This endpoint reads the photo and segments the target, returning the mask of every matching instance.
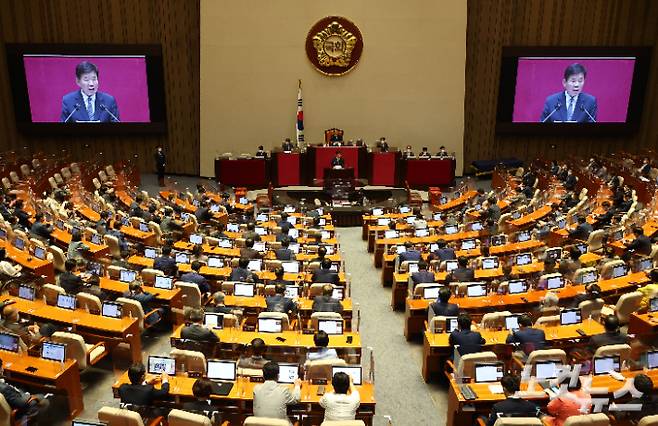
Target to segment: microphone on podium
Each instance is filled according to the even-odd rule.
[[[115,122],[120,122],[120,121],[107,107],[103,104],[99,104],[100,108],[104,110],[113,118]]]
[[[545,123],[557,110],[561,107],[561,103],[559,101],[555,106],[552,112],[546,117],[542,120],[542,123]]]
[[[588,116],[592,122],[596,123],[596,120],[583,105],[580,105],[580,110],[585,112]]]
[[[68,121],[72,116],[81,106],[79,103],[76,103],[74,106],[74,108],[64,121],[63,123],[67,123]]]

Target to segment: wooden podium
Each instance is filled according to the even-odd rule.
[[[325,168],[324,171],[323,177],[325,181],[335,179],[355,179],[354,168],[350,167],[344,168]]]

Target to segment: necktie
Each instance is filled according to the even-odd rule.
[[[87,111],[89,119],[90,120],[94,120],[94,113],[92,101],[92,97],[91,96],[87,98]]]
[[[569,101],[568,112],[567,121],[569,121],[571,120],[574,113],[575,105],[575,96],[571,96]]]

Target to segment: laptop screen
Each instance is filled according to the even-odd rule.
[[[644,258],[639,260],[637,268],[638,271],[644,271],[652,268],[653,267],[653,263],[651,258]]]
[[[650,369],[658,368],[658,351],[651,351],[647,352],[647,368]]]
[[[170,376],[174,376],[176,372],[175,359],[170,357],[162,356],[158,356],[150,355],[148,358],[148,374],[160,374],[164,372]]]
[[[446,323],[445,327],[446,333],[450,333],[453,331],[458,329],[458,326],[457,317],[446,317]]]
[[[57,299],[57,307],[67,309],[74,310],[76,306],[76,298],[74,295],[64,294],[58,294]]]
[[[598,279],[598,273],[595,271],[589,271],[581,275],[581,283],[584,284],[589,284],[597,281]]]
[[[263,252],[266,251],[266,243],[264,242],[254,242],[253,247],[253,249],[259,252]]]
[[[6,239],[7,235],[6,231],[4,229],[0,229],[0,239]]]
[[[406,252],[406,247],[403,245],[397,245],[396,248],[396,253],[399,254]]]
[[[566,218],[562,217],[561,217],[557,219],[557,225],[558,229],[564,229],[566,225]]]
[[[299,365],[290,363],[279,363],[279,370],[278,383],[291,384],[295,382],[299,377]]]
[[[172,277],[162,276],[156,276],[155,279],[154,287],[156,288],[170,290],[173,288],[173,279]]]
[[[562,252],[562,248],[560,247],[553,247],[555,248],[550,248],[545,251],[545,258],[548,259],[557,260],[561,258]]]
[[[498,382],[503,376],[503,368],[502,364],[498,363],[484,364],[476,363],[475,368],[475,382],[477,383]]]
[[[217,313],[204,313],[204,326],[215,329],[223,329],[223,318],[224,318],[223,314]]]
[[[475,222],[471,223],[471,230],[475,231],[479,231],[483,229],[483,226],[481,222]]]
[[[319,319],[318,322],[318,331],[325,331],[329,335],[339,335],[343,334],[343,321],[339,320]]]
[[[289,273],[299,273],[300,268],[299,267],[299,262],[293,261],[291,262],[282,262],[282,265],[284,272]]]
[[[239,224],[229,223],[226,228],[228,232],[239,232]]]
[[[449,272],[458,268],[458,261],[456,260],[447,260],[445,264],[446,266],[446,271]]]
[[[19,288],[18,294],[19,298],[26,300],[33,301],[35,297],[35,288],[31,286],[25,285],[20,285]]]
[[[99,245],[103,244],[102,243],[101,236],[98,234],[95,233],[91,235],[91,240],[92,244]]]
[[[518,320],[519,316],[517,315],[513,315],[505,317],[506,330],[518,330],[519,328]]]
[[[275,333],[282,333],[282,319],[266,318],[258,318],[258,332]]]
[[[249,204],[248,198],[244,197],[242,197],[239,199],[239,203],[245,205]]]
[[[581,313],[580,309],[564,309],[560,314],[560,321],[561,325],[566,325],[577,324],[581,322]]]
[[[214,257],[209,257],[208,260],[208,267],[219,268],[225,267],[224,266],[224,262],[222,258]]]
[[[384,210],[380,208],[374,208],[372,211],[372,215],[375,216],[379,216],[384,214]]]
[[[288,248],[294,253],[297,254],[299,254],[300,250],[300,245],[297,243],[291,243]]]
[[[132,270],[122,269],[120,273],[119,281],[129,283],[135,280],[137,275],[137,272]]]
[[[175,253],[175,259],[176,263],[185,264],[189,263],[189,257],[187,253],[180,252],[176,252],[178,253]]]
[[[263,227],[255,227],[254,232],[258,235],[262,236],[267,235],[267,229]]]
[[[19,342],[20,336],[16,335],[10,333],[0,332],[0,350],[15,352],[19,352]]]
[[[87,271],[99,277],[103,275],[102,265],[100,263],[94,262],[88,262],[87,265]]]
[[[536,378],[540,380],[545,379],[553,379],[558,377],[558,375],[560,364],[559,362],[551,361],[544,361],[540,362],[536,362],[535,365]]]
[[[499,266],[499,262],[497,257],[486,257],[488,258],[483,258],[482,263],[482,269],[486,270],[497,269]]]
[[[294,238],[296,238],[295,239],[299,237],[299,230],[295,228],[291,228],[293,229],[289,229],[288,233],[289,237]]]
[[[438,298],[439,291],[441,288],[441,286],[438,286],[434,287],[424,287],[423,290],[423,299],[430,299],[434,300]]]
[[[433,220],[436,221],[440,221],[442,218],[442,214],[440,213],[434,213],[432,217]]]
[[[102,316],[113,318],[121,318],[122,314],[122,306],[120,303],[108,302],[103,302],[101,312]]]
[[[613,268],[612,274],[612,278],[618,278],[624,276],[628,273],[628,269],[627,265],[618,265]]]
[[[253,272],[260,272],[262,267],[262,260],[260,259],[253,259],[249,261],[248,266],[248,270],[252,271]]]
[[[189,237],[189,239],[190,243],[195,244],[203,244],[203,236],[201,235],[195,234],[191,234]]]
[[[218,242],[218,247],[223,248],[232,248],[233,246],[233,244],[231,240],[229,239],[220,239]]]
[[[234,295],[237,296],[249,297],[253,297],[255,292],[255,288],[254,284],[250,283],[235,283],[234,286]]]
[[[210,211],[214,213],[219,212],[220,208],[220,206],[216,204],[211,204],[210,209]]]
[[[491,237],[490,242],[492,246],[497,246],[505,244],[506,238],[506,236],[504,235],[495,235]]]
[[[16,238],[13,243],[16,248],[20,250],[23,250],[25,246],[25,241],[19,238]]]
[[[415,236],[418,237],[422,238],[423,237],[427,237],[429,234],[429,230],[427,229],[419,229],[414,232]]]
[[[284,207],[284,212],[289,213],[294,213],[295,211],[295,207],[293,206],[288,206]]]
[[[408,213],[411,211],[410,207],[406,206],[400,206],[399,208],[399,212],[403,214]]]
[[[654,312],[658,311],[658,297],[653,297],[655,298],[651,298],[650,301],[649,312]]]
[[[513,280],[508,282],[508,293],[511,294],[516,294],[523,293],[527,291],[527,283],[525,280],[521,279],[519,280]]]
[[[532,255],[529,253],[523,253],[516,256],[516,265],[519,266],[523,266],[532,263]]]
[[[397,238],[398,236],[398,232],[394,230],[386,230],[384,234],[384,236],[386,239],[390,239]]]
[[[300,286],[288,285],[290,286],[286,286],[284,296],[288,298],[300,298],[301,288]]]
[[[41,357],[44,359],[55,361],[63,363],[65,359],[66,345],[52,342],[43,342],[41,349]]]
[[[390,221],[390,219],[388,218],[378,218],[377,221],[377,225],[380,226],[387,226]]]
[[[149,232],[149,228],[148,224],[141,222],[139,224],[139,230],[143,232]]]
[[[445,233],[449,235],[454,234],[458,232],[458,226],[454,225],[449,225],[445,227]]]
[[[344,292],[344,288],[342,287],[334,287],[332,294],[332,298],[339,300],[343,300],[345,295]]]
[[[266,214],[265,214],[262,213],[257,215],[256,220],[258,222],[265,222],[269,221],[269,216]]]
[[[620,372],[620,360],[619,356],[608,356],[602,357],[594,358],[594,374],[597,375],[610,373],[611,371]]]
[[[332,366],[332,378],[336,373],[341,372],[345,373],[349,376],[351,376],[353,384],[358,386],[362,384],[362,368],[359,364],[359,366]]]
[[[46,257],[46,253],[45,249],[39,246],[36,246],[34,249],[34,256],[39,259],[43,261]]]
[[[331,238],[331,233],[328,231],[321,231],[321,238],[322,240],[326,240]]]
[[[585,243],[578,243],[574,245],[582,255],[583,254],[587,253],[588,249],[588,245]]]
[[[412,274],[418,272],[419,270],[419,266],[417,262],[412,262],[408,263],[408,272]]]
[[[147,258],[151,259],[155,259],[157,256],[157,251],[156,249],[151,247],[147,247],[144,251],[144,256]]]
[[[564,287],[565,281],[563,277],[561,276],[555,276],[547,279],[547,289],[552,290],[552,289],[556,289]]]
[[[476,246],[476,241],[473,239],[465,239],[467,240],[463,240],[461,244],[461,250],[471,250],[475,248]]]
[[[524,242],[529,240],[531,236],[529,231],[522,231],[517,234],[517,241],[520,242]]]
[[[486,285],[482,284],[473,284],[467,286],[467,296],[470,297],[478,297],[485,296],[486,294]]]
[[[207,360],[207,378],[211,380],[230,381],[234,381],[236,378],[236,362],[227,360]]]

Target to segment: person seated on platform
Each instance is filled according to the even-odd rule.
[[[194,214],[197,219],[197,222],[200,224],[209,222],[212,219],[213,215],[210,209],[210,201],[207,199],[203,199],[199,204],[198,208],[195,210]]]
[[[276,260],[287,261],[295,260],[295,253],[289,248],[290,240],[288,236],[284,236],[281,240],[281,247],[275,251]]]
[[[246,226],[246,231],[242,234],[242,238],[247,239],[251,239],[254,241],[260,241],[261,239],[260,235],[255,231],[256,224],[253,222],[248,222]]]
[[[252,272],[248,269],[249,259],[245,258],[240,258],[238,262],[238,266],[232,269],[231,273],[229,277],[229,281],[246,282],[258,282],[258,278],[256,274]]]
[[[129,252],[130,246],[126,240],[121,230],[122,226],[123,226],[121,222],[117,220],[113,224],[112,229],[108,230],[107,234],[117,238],[119,247],[121,253],[125,253]]]
[[[289,420],[287,416],[287,406],[299,403],[301,396],[301,380],[296,378],[292,392],[286,384],[281,385],[277,382],[279,374],[279,364],[271,360],[263,366],[263,374],[264,382],[255,386],[253,390],[253,416],[260,417]]]
[[[377,147],[380,149],[380,152],[389,152],[389,146],[387,142],[385,137],[381,137],[377,143]]]
[[[652,246],[651,239],[644,235],[643,227],[639,226],[635,226],[632,228],[632,232],[635,238],[631,243],[626,246],[626,251],[635,254],[646,255],[650,254],[652,250]]]
[[[334,312],[342,314],[343,308],[341,301],[332,297],[334,288],[331,284],[327,284],[322,287],[322,295],[314,297],[312,308],[312,312]]]
[[[582,215],[578,217],[578,224],[575,229],[570,230],[568,231],[570,239],[575,239],[580,240],[587,241],[589,235],[593,230],[592,225],[587,222],[586,217]]]
[[[267,158],[267,153],[264,149],[264,147],[263,145],[259,145],[258,148],[257,153],[256,151],[255,157],[260,158]]]
[[[481,352],[482,350],[482,345],[486,342],[479,332],[471,330],[471,318],[467,313],[463,313],[458,316],[457,321],[458,329],[451,331],[449,338],[449,343],[451,351],[451,357],[454,353],[455,347],[458,346],[457,350],[460,356],[467,354]]]
[[[422,151],[419,153],[418,157],[421,158],[425,158],[429,159],[431,158],[431,154],[428,150],[428,147],[422,147]]]
[[[192,386],[192,393],[195,398],[194,401],[183,402],[182,406],[182,410],[196,414],[199,414],[208,417],[211,421],[211,425],[216,426],[222,424],[222,417],[216,406],[211,405],[212,383],[207,379],[197,379]]]
[[[250,349],[251,355],[247,356],[241,355],[239,358],[237,366],[238,368],[253,369],[263,369],[264,365],[269,362],[269,361],[263,357],[267,350],[267,347],[263,339],[259,338],[254,338],[247,349]]]
[[[203,264],[203,265],[207,265],[208,260],[208,256],[206,256],[203,252],[203,246],[200,244],[194,244],[191,250],[191,254],[189,258],[191,262],[197,261]]]
[[[130,383],[124,383],[119,387],[118,392],[122,404],[131,404],[140,407],[150,407],[154,406],[155,401],[165,399],[169,394],[169,379],[168,374],[164,373],[147,378],[145,367],[140,363],[131,365],[128,370],[128,376]],[[159,382],[161,383],[160,389],[156,389],[154,385]]]
[[[581,268],[581,263],[579,259],[582,254],[576,246],[570,248],[568,258],[560,260],[558,270],[566,278],[571,279],[577,269]]]
[[[275,286],[279,284],[283,284],[285,286],[294,285],[294,281],[285,280],[284,278],[285,274],[285,270],[280,266],[279,266],[274,269],[275,279],[270,281],[269,284]]]
[[[443,261],[456,259],[456,256],[454,248],[448,246],[446,241],[440,238],[437,242],[437,249],[430,253],[430,260],[438,260]]]
[[[619,319],[614,315],[607,315],[603,321],[605,330],[606,332],[592,336],[589,341],[589,347],[593,354],[599,347],[607,345],[627,344],[629,339],[627,335],[621,332],[620,328]]]
[[[288,220],[289,216],[287,212],[281,212],[280,216],[281,218],[276,224],[276,226],[280,227],[282,232],[286,232],[290,229],[294,227]]]
[[[486,423],[487,426],[493,426],[499,418],[508,417],[537,417],[539,413],[539,408],[533,403],[518,396],[520,389],[520,377],[507,374],[501,378],[501,384],[506,400],[495,403],[492,407],[491,412]]]
[[[475,277],[474,270],[468,267],[468,258],[461,256],[458,259],[458,267],[450,272],[446,278],[447,282],[466,282],[473,281]]]
[[[289,152],[293,151],[294,147],[290,139],[291,138],[285,138],[284,142],[282,144],[282,150],[285,152]]]
[[[444,145],[440,146],[437,156],[441,157],[441,158],[450,156]]]
[[[638,422],[644,417],[658,415],[658,395],[653,393],[654,384],[651,378],[645,374],[637,374],[634,378],[633,383],[633,387],[643,394],[639,397],[629,400],[627,404],[638,404],[641,406],[641,410],[616,410],[612,413],[617,421],[622,420],[629,420]],[[610,406],[611,412],[615,404],[614,402]]]
[[[313,338],[315,349],[311,350],[307,353],[307,362],[331,359],[338,359],[338,355],[335,349],[331,348],[328,348],[329,342],[329,335],[324,331],[320,330],[315,333]]]
[[[151,305],[156,299],[155,295],[144,291],[139,280],[134,280],[129,285],[129,289],[122,296],[139,302],[145,315],[152,311]],[[157,313],[146,318],[146,322],[149,324],[153,324],[159,321],[162,316],[162,309],[160,308]]]
[[[154,260],[153,268],[162,271],[165,275],[170,276],[176,275],[178,271],[178,267],[176,263],[175,259],[172,255],[172,247],[169,245],[162,246],[161,255]]]
[[[432,283],[436,282],[434,273],[429,271],[428,270],[428,265],[426,261],[420,260],[418,263],[418,271],[413,273],[412,273],[411,277],[414,289],[418,284],[427,283]]]
[[[189,319],[191,324],[183,326],[180,336],[183,339],[191,340],[199,342],[219,342],[218,336],[210,329],[204,326],[204,311],[201,307],[197,309],[192,309],[189,313]]]
[[[3,246],[0,250],[0,278],[3,275],[7,277],[17,277],[21,275],[22,266],[17,264],[10,263],[7,259],[6,252]]]
[[[322,246],[318,248],[316,257],[312,259],[310,263],[319,262],[320,264],[324,260],[327,253],[327,249],[323,246]]]
[[[89,251],[90,248],[82,241],[82,237],[81,232],[77,231],[72,231],[71,237],[71,241],[68,246],[67,253],[67,259],[74,260],[78,262],[83,262],[84,258],[83,254]]]
[[[30,230],[31,224],[29,219],[29,215],[24,209],[24,201],[18,198],[14,204],[14,210],[13,215],[18,218],[18,223],[22,229],[26,230]]]
[[[221,291],[217,291],[210,297],[209,302],[204,308],[206,312],[213,313],[232,314],[234,311],[234,309],[225,305],[225,294]]]
[[[545,334],[543,330],[534,328],[531,326],[533,325],[531,317],[527,314],[523,314],[518,319],[519,330],[515,331],[511,331],[506,340],[506,344],[516,344],[520,345],[521,352],[516,355],[524,360],[533,350],[541,350],[545,348],[546,344]]]
[[[266,297],[267,312],[279,312],[288,314],[289,316],[297,314],[297,305],[294,300],[285,296],[286,284],[278,283],[275,287],[275,295],[273,296]]]
[[[250,260],[262,258],[262,254],[258,251],[253,248],[255,241],[248,237],[245,241],[245,247],[240,248],[240,257],[245,258]]]
[[[572,302],[571,307],[573,308],[577,308],[581,302],[594,300],[601,297],[601,290],[600,286],[596,283],[592,283],[585,286],[585,293],[580,293],[575,296]]]
[[[180,277],[180,281],[192,283],[196,284],[198,286],[202,296],[210,291],[210,286],[208,280],[202,275],[199,272],[202,266],[202,263],[196,260],[191,263],[191,271],[183,274]]]
[[[23,323],[20,318],[18,309],[12,305],[5,305],[2,311],[2,321],[0,321],[0,329],[10,332],[19,336],[25,345],[29,346],[40,341],[41,338],[39,325],[34,324]]]
[[[16,410],[16,419],[19,424],[33,425],[46,424],[51,424],[53,423],[42,418],[49,406],[49,401],[41,394],[33,394],[24,391],[6,382],[4,378],[4,371],[2,358],[0,360],[0,393],[5,399],[11,410]]]
[[[543,423],[550,426],[563,426],[566,421],[571,417],[590,413],[592,404],[591,395],[580,388],[582,384],[580,378],[576,378],[572,384],[571,379],[571,375],[565,375],[560,384],[560,388],[563,384],[567,385],[568,392],[564,393],[560,392],[559,396],[551,400],[547,406],[547,411],[549,415],[542,418]]]
[[[459,312],[459,307],[457,304],[449,303],[449,299],[453,295],[448,287],[442,287],[439,291],[437,300],[429,305],[429,317],[432,318],[435,316],[458,316]]]
[[[44,240],[49,240],[53,231],[53,226],[45,222],[45,217],[43,213],[37,213],[34,218],[34,222],[30,229],[30,234]]]
[[[67,259],[65,262],[65,272],[59,275],[58,280],[59,286],[63,288],[68,294],[77,294],[80,292],[85,292],[85,284],[81,277],[75,273],[78,271],[78,264],[75,260]]]
[[[403,159],[411,158],[415,158],[415,155],[412,149],[411,145],[407,145],[405,149],[402,154]]]
[[[410,241],[406,241],[404,245],[406,250],[398,255],[399,262],[400,264],[405,261],[420,261],[422,256],[420,251],[416,249],[414,245]]]
[[[323,422],[332,421],[355,420],[356,412],[360,405],[360,395],[357,389],[353,385],[351,376],[343,372],[338,372],[333,375],[332,382],[333,392],[326,393],[320,398],[319,405],[325,409]]]
[[[312,283],[330,283],[335,285],[339,285],[339,274],[331,270],[332,262],[329,258],[324,258],[322,261],[319,269],[313,272],[312,279]]]
[[[342,156],[342,155],[341,151],[336,151],[336,156],[332,159],[331,164],[332,168],[344,168],[345,166],[345,162]]]

